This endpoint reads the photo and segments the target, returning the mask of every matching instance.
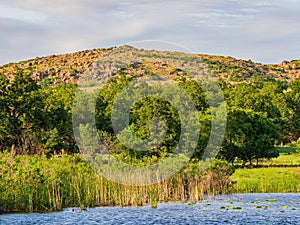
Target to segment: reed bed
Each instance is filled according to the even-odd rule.
[[[191,201],[195,202],[203,199],[205,194],[214,194],[225,193],[230,185],[231,181],[229,177],[231,173],[226,163],[222,162],[205,170],[199,170],[197,166],[193,165],[193,170],[187,169],[167,180],[148,186],[132,186],[119,184],[106,179],[97,173],[77,155],[73,156],[67,155],[63,155],[55,156],[49,159],[44,156],[14,156],[8,153],[0,153],[0,213],[15,212],[44,212],[59,211],[67,207],[80,207],[81,209],[89,207],[106,206],[142,206],[147,204],[156,207],[158,202],[177,201]]]

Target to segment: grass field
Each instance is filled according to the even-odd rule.
[[[244,168],[236,169],[235,173],[230,177],[234,182],[233,188],[231,191],[235,193],[277,193],[283,193],[300,192],[300,154],[295,153],[295,148],[291,147],[277,147],[280,153],[280,157],[269,160],[263,160],[259,162],[258,166],[261,166],[263,168]],[[236,164],[239,165],[239,162]]]
[[[232,191],[234,193],[292,193],[300,192],[300,167],[291,167],[281,168],[271,167],[269,168],[241,169],[237,169],[231,177],[234,182],[235,182]]]
[[[290,154],[284,153],[280,153],[280,156],[277,158],[272,159],[268,161],[264,161],[260,163],[263,165],[274,166],[300,166],[300,154],[296,154],[292,153]]]
[[[258,166],[262,166],[267,167],[265,166],[280,167],[290,167],[299,166],[300,168],[300,155],[299,153],[287,152],[280,152],[280,156],[279,157],[268,160],[269,159],[263,159],[259,160]],[[242,161],[240,160],[238,160],[234,162],[236,166],[242,166]],[[254,160],[253,162],[254,166],[256,163]],[[248,164],[250,163],[246,163],[246,166],[250,165]]]
[[[282,147],[276,147],[280,154],[281,155],[277,158],[272,159],[270,160],[266,160],[260,163],[263,165],[272,166],[300,166],[300,154],[296,152],[296,148],[294,147],[289,146],[286,146]]]

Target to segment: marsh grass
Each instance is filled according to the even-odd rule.
[[[215,194],[224,193],[230,184],[229,173],[223,174],[226,169],[226,163],[216,164],[212,167],[205,170],[187,170],[175,175],[169,179],[149,186],[128,186],[112,182],[99,175],[87,164],[83,161],[79,155],[72,156],[68,155],[63,155],[55,156],[49,159],[44,156],[14,156],[8,153],[0,153],[0,213],[11,212],[35,212],[58,211],[66,207],[79,207],[82,209],[89,207],[104,206],[140,206],[148,204],[155,208],[158,202],[177,201],[184,201],[188,200],[196,202],[203,199],[205,194]]]
[[[235,183],[232,188],[231,192],[236,193],[295,193],[300,192],[300,167],[288,167],[284,168],[266,168],[244,169],[237,169],[231,177]]]

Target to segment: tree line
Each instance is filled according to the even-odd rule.
[[[231,162],[237,158],[251,163],[262,158],[270,158],[278,156],[275,145],[291,143],[298,140],[300,136],[300,79],[298,78],[289,83],[281,81],[264,82],[252,81],[234,83],[223,80],[218,80],[223,92],[227,106],[227,123],[225,136],[219,157]],[[77,85],[70,83],[64,83],[52,85],[50,80],[35,81],[25,72],[20,70],[8,77],[0,73],[0,151],[11,151],[17,154],[43,154],[50,155],[63,152],[70,153],[75,153],[79,151],[74,138],[72,123],[72,107]],[[145,139],[151,135],[149,124],[154,116],[162,119],[168,127],[164,140],[160,145],[154,147],[149,151],[137,152],[121,144],[118,135],[126,135],[126,131],[115,135],[110,118],[112,106],[117,95],[133,78],[121,74],[118,78],[113,78],[104,86],[97,99],[95,119],[98,133],[102,141],[110,151],[125,160],[146,162],[172,154],[173,149],[178,145],[182,126],[179,116],[174,107],[163,99],[152,97],[143,98],[132,106],[129,121],[129,129],[133,134],[141,139]],[[192,159],[201,159],[210,135],[211,121],[211,111],[204,93],[195,81],[183,78],[175,80],[188,94],[196,107],[201,127],[201,134],[196,145],[196,149]],[[167,88],[160,94],[165,95],[169,93]],[[186,142],[189,137],[185,137]]]
[[[72,104],[73,98],[76,88],[76,84],[65,83],[52,86],[48,79],[38,82],[33,80],[28,73],[19,70],[10,77],[0,74],[0,115],[1,119],[0,124],[0,150],[3,151],[7,150],[17,154],[32,154],[36,153],[53,154],[63,151],[71,153],[78,151],[76,145],[72,129]]]

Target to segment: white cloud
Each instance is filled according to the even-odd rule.
[[[11,5],[6,5],[2,3],[0,3],[0,19],[12,19],[19,20],[24,22],[37,23],[47,23],[48,19],[46,15],[37,11],[24,9],[10,6]]]
[[[52,54],[76,51],[89,48],[107,47],[138,40],[152,39],[176,42],[196,52],[202,52],[223,55],[228,55],[265,62],[279,62],[286,59],[299,58],[297,46],[300,46],[300,27],[296,25],[300,19],[300,0],[255,0],[251,1],[241,0],[188,0],[183,2],[178,0],[169,1],[154,0],[150,1],[142,0],[113,1],[95,0],[53,0],[49,1],[33,0],[15,0],[6,3],[5,7],[0,7],[0,50],[6,54],[0,54],[0,64],[47,54]]]

